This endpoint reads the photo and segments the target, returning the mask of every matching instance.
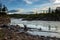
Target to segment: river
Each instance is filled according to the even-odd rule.
[[[47,36],[46,34],[50,35],[49,36],[53,36],[51,35],[55,36],[60,37],[60,22],[58,21],[35,21],[37,20],[33,21],[22,21],[22,19],[17,19],[11,18],[11,25],[17,25],[17,24],[21,26],[22,27],[24,27],[25,24],[27,27],[39,29],[41,28],[42,30],[47,31],[57,32],[59,33],[51,33],[43,32],[35,31],[31,32],[33,31],[27,31],[32,34],[34,33],[35,35],[43,35]],[[49,24],[51,28],[49,31]],[[41,33],[42,34],[40,34],[40,33]]]

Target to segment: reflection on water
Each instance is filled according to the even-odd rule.
[[[56,21],[57,22],[53,21],[22,21],[22,19],[11,19],[11,24],[16,25],[18,24],[19,25],[22,27],[24,27],[25,24],[27,27],[40,29],[41,27],[43,31],[50,31],[56,32],[60,32],[60,26],[60,22]],[[36,34],[43,35],[48,36],[46,35],[52,36],[56,36],[60,37],[60,33],[59,34],[57,33],[53,33],[41,32],[33,31],[35,32],[29,31],[29,33],[35,33],[36,36]],[[50,30],[48,29],[50,28]],[[50,27],[49,26],[50,24]]]

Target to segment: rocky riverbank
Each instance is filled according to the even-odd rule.
[[[0,26],[3,25],[9,25],[11,21],[9,16],[7,15],[2,15],[1,13],[0,18]]]
[[[15,25],[17,26],[13,25],[7,26],[8,25],[4,25],[0,27],[0,40],[60,40],[60,38],[52,37],[50,37],[46,36],[48,37],[42,36],[32,35],[27,33],[27,31],[25,31],[26,29],[19,27],[21,26]],[[19,32],[19,30],[20,30],[23,29],[23,31]]]

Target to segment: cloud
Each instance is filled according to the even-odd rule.
[[[32,4],[32,1],[27,0],[23,0],[28,4]]]
[[[23,0],[28,4],[34,4],[32,3],[36,2],[40,0]]]
[[[60,0],[55,0],[54,4],[55,3],[60,3]]]
[[[22,8],[19,8],[18,11],[20,12],[24,12],[26,10]]]
[[[60,1],[58,2],[59,1],[55,1],[52,3],[46,3],[39,6],[40,5],[36,5],[40,7],[39,8],[35,8],[31,11],[36,12],[42,12],[42,10],[48,10],[49,6],[51,9],[56,9],[56,7],[60,7]]]
[[[16,13],[21,13],[26,11],[26,10],[22,8],[18,8],[17,10],[18,12]]]
[[[50,2],[55,3],[60,3],[60,0],[49,0]]]
[[[56,9],[56,7],[60,7],[60,4],[52,3],[47,3],[40,5],[36,5],[40,7],[39,8],[35,8],[31,10],[34,12],[41,12],[43,10],[48,10],[49,6],[51,9]]]

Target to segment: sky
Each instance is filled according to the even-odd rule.
[[[53,4],[54,3],[60,3],[60,0],[0,0],[1,3],[6,5],[9,11],[10,10],[15,10],[20,9],[18,10],[25,11],[23,10],[28,11],[30,11],[34,9],[35,10],[36,9],[37,11],[37,8],[41,8],[47,6],[48,4],[48,6]]]

